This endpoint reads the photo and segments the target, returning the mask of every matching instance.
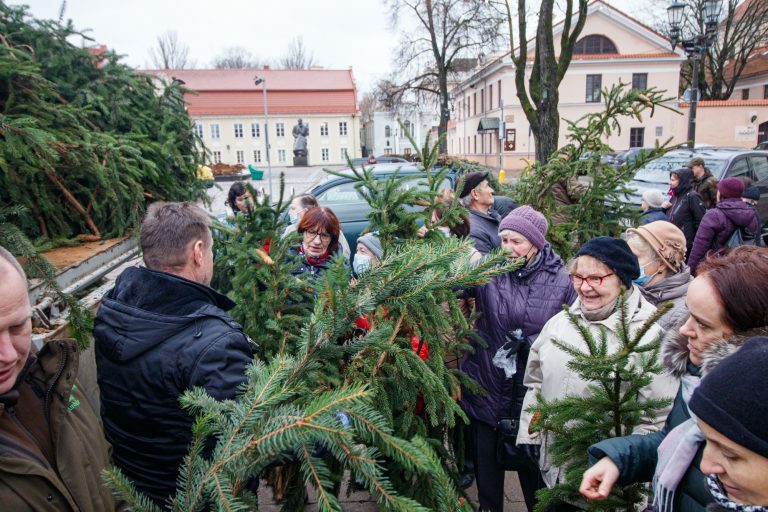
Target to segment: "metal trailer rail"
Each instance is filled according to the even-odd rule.
[[[92,291],[85,297],[80,300],[85,307],[92,310],[96,308],[104,294],[113,286],[113,281],[122,270],[126,266],[138,264],[140,260],[136,237],[130,237],[73,265],[69,266],[57,275],[56,282],[66,294],[78,294],[106,276],[110,277],[106,283]],[[38,348],[48,339],[61,333],[67,326],[66,319],[62,318],[60,309],[55,298],[49,291],[43,282],[38,282],[29,288],[30,302],[33,306],[33,325],[36,329],[32,340]]]

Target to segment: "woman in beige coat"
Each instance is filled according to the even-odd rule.
[[[608,340],[618,348],[619,342],[617,328],[619,323],[618,298],[622,289],[628,290],[627,302],[629,309],[630,327],[633,331],[640,328],[657,309],[646,300],[632,282],[640,274],[638,260],[624,240],[599,236],[585,244],[570,265],[570,275],[579,297],[569,311],[580,317],[594,334],[598,335],[602,327],[606,330]],[[541,446],[538,461],[546,486],[551,487],[562,482],[565,476],[562,468],[553,465],[549,450],[554,439],[551,432],[529,432],[532,414],[529,410],[539,393],[547,402],[567,396],[587,396],[589,383],[567,367],[571,357],[552,341],[558,339],[578,348],[582,348],[583,340],[564,312],[560,312],[547,322],[531,348],[524,383],[529,388],[524,401],[517,443]],[[641,398],[673,398],[677,389],[677,380],[667,376],[657,376],[641,393]],[[643,418],[635,433],[653,432],[663,426],[668,410],[664,410],[654,417]],[[655,325],[648,330],[643,344],[652,342],[662,330]]]

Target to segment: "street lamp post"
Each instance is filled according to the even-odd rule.
[[[269,192],[270,199],[271,201],[273,192],[272,187],[272,174],[270,154],[269,134],[268,123],[267,85],[266,79],[255,76],[254,81],[255,86],[262,84],[263,88],[264,110],[264,127],[266,150],[266,156],[268,168]]]
[[[700,26],[692,28],[693,33],[687,37],[683,35],[685,11],[686,7],[695,8],[681,1],[676,1],[667,8],[669,23],[669,34],[673,51],[679,42],[692,62],[689,121],[687,138],[689,148],[693,150],[695,143],[696,120],[699,91],[699,64],[701,57],[714,43],[723,0],[704,0],[702,7],[704,30],[702,34]]]

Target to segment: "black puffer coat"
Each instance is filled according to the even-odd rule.
[[[669,221],[676,225],[683,233],[686,239],[686,260],[690,253],[694,242],[697,230],[706,211],[702,199],[692,188],[693,175],[691,169],[680,169],[674,172],[679,178],[679,185],[673,190],[674,196],[671,207],[668,212]]]
[[[179,397],[189,388],[202,387],[217,400],[233,398],[245,377],[245,367],[251,362],[254,347],[239,325],[224,312],[235,306],[231,300],[208,287],[171,274],[134,266],[124,271],[103,301],[97,314],[94,332],[98,379],[101,395],[101,412],[106,437],[114,449],[114,462],[137,487],[160,504],[175,491],[178,470],[190,442],[193,419],[179,404]]]

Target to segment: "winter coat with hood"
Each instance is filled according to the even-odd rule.
[[[687,248],[686,251],[686,257],[690,254],[699,225],[706,211],[700,196],[692,189],[693,172],[689,169],[680,169],[673,172],[679,177],[679,182],[678,186],[671,190],[673,194],[672,205],[668,212],[669,221],[681,229],[686,239]]]
[[[531,349],[525,374],[524,385],[529,388],[524,401],[517,440],[517,444],[537,444],[541,446],[539,464],[546,485],[550,488],[564,480],[565,474],[562,467],[555,465],[552,457],[551,448],[554,438],[552,432],[532,432],[529,428],[533,414],[530,410],[536,403],[537,394],[550,401],[568,396],[588,396],[590,383],[584,380],[568,367],[571,357],[555,344],[553,340],[561,340],[579,349],[588,350],[579,332],[571,323],[565,312],[560,312],[547,322]],[[603,321],[588,321],[583,315],[581,303],[578,299],[570,309],[596,337],[601,329],[605,330],[610,352],[619,349],[617,329],[621,312],[615,311]],[[634,285],[627,299],[629,324],[633,332],[641,327],[657,310],[644,298]],[[665,375],[655,376],[650,384],[641,390],[640,399],[671,399],[675,394],[678,384],[676,379]],[[653,417],[643,417],[634,432],[639,434],[657,431],[664,425],[669,407]],[[652,325],[640,345],[651,343],[661,332],[661,327]]]
[[[2,510],[12,512],[50,511],[75,512],[101,512],[115,510],[115,500],[101,479],[101,471],[110,465],[109,448],[104,438],[98,417],[76,380],[78,369],[78,348],[72,340],[54,340],[46,343],[36,356],[30,355],[27,364],[14,389],[0,396],[0,502]],[[50,454],[45,456],[47,449],[37,448],[39,441],[33,441],[36,432],[47,437]],[[38,415],[39,419],[36,425],[29,425]],[[19,432],[26,432],[28,437],[18,437]]]
[[[670,431],[691,417],[680,386],[674,401],[672,409],[663,428],[656,432],[645,435],[633,435],[608,439],[593,445],[588,449],[591,465],[607,455],[621,471],[616,485],[626,485],[638,482],[650,482],[653,477],[658,458],[658,447]],[[666,335],[662,345],[663,363],[668,374],[680,379],[686,373],[696,376],[703,376],[729,355],[737,351],[746,340],[752,337],[768,334],[768,328],[757,329],[733,336],[715,343],[705,351],[701,369],[689,361],[688,338],[680,334],[676,327]],[[699,468],[705,445],[702,442],[693,461],[681,481],[675,493],[674,512],[703,512],[713,499],[707,488],[704,475]]]
[[[467,351],[459,367],[482,386],[488,395],[464,394],[461,405],[470,417],[495,427],[501,417],[519,417],[526,390],[523,381],[531,340],[535,339],[547,321],[561,310],[564,304],[572,304],[577,297],[561,258],[546,244],[531,263],[525,267],[494,278],[489,283],[470,292],[476,299],[476,309],[480,314],[474,325],[478,334],[487,344],[486,348],[473,341],[475,352]],[[517,371],[512,379],[506,379],[504,371],[494,365],[492,361],[495,354],[507,341],[506,337],[515,329],[521,329],[524,337],[529,341],[518,349],[516,360]]]
[[[674,328],[687,318],[689,314],[686,303],[686,299],[688,287],[693,279],[689,267],[684,265],[680,272],[671,275],[658,282],[648,286],[639,288],[643,296],[653,305],[657,307],[664,303],[668,302],[672,302],[672,308],[663,315],[657,323],[664,331]]]
[[[487,254],[493,250],[501,246],[501,242],[498,233],[500,219],[495,210],[490,209],[487,214],[470,208],[468,210],[470,217],[470,237],[473,242],[476,249],[482,254]]]
[[[192,437],[193,417],[179,405],[179,397],[188,389],[200,387],[217,400],[232,399],[245,379],[245,368],[252,360],[254,346],[238,324],[225,312],[235,306],[231,300],[207,286],[171,274],[140,267],[127,268],[119,277],[114,287],[104,298],[96,317],[94,333],[98,379],[101,395],[101,411],[106,438],[114,446],[114,462],[137,487],[160,504],[175,491],[177,476]]]
[[[757,216],[754,209],[739,198],[728,198],[720,201],[715,208],[707,211],[702,220],[696,235],[694,243],[689,258],[689,264],[694,275],[698,265],[710,250],[715,251],[724,247],[730,237],[736,229],[745,229],[752,234],[757,234],[759,229]]]

